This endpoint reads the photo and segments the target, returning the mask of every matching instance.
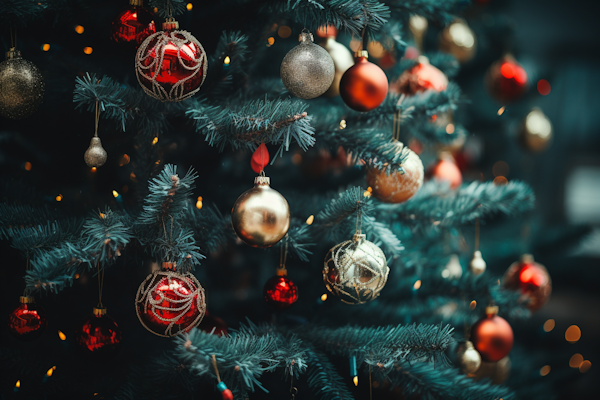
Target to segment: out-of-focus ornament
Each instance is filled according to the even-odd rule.
[[[452,54],[461,64],[471,60],[474,57],[476,48],[476,38],[474,33],[464,20],[458,19],[449,24],[440,34],[439,39],[440,50]]]
[[[20,52],[13,46],[6,54],[6,60],[0,63],[0,115],[7,118],[16,119],[22,119],[34,113],[42,102],[45,88],[43,77],[36,65],[29,61],[23,59]]]
[[[530,151],[539,152],[544,150],[551,144],[553,130],[551,122],[545,114],[538,108],[534,108],[528,114],[524,120],[521,129],[520,128],[519,140],[523,147]]]
[[[534,261],[532,254],[524,254],[519,261],[512,264],[506,272],[503,278],[503,285],[507,288],[521,291],[523,298],[528,300],[528,308],[532,311],[538,310],[546,304],[550,297],[552,290],[552,284],[551,279],[547,270],[544,266]]]
[[[368,167],[366,177],[368,185],[372,188],[372,192],[374,196],[383,202],[390,203],[401,203],[406,201],[416,194],[423,184],[424,174],[423,165],[418,155],[411,150],[407,149],[408,155],[405,162],[402,163],[397,171],[386,173],[386,170],[380,170],[374,167]],[[396,142],[402,150],[404,144]]]
[[[270,156],[267,148],[265,144],[261,143],[257,149],[256,149],[251,158],[251,167],[257,174],[264,170],[264,169],[270,160]]]
[[[75,338],[76,342],[87,354],[91,354],[94,358],[103,359],[113,358],[120,348],[122,335],[120,329],[116,323],[106,312],[106,308],[102,307],[93,307],[93,314],[87,317],[83,322],[82,326],[76,331]]]
[[[122,11],[116,16],[111,25],[111,39],[117,43],[138,46],[149,36],[156,32],[156,28],[154,20],[154,15],[143,6],[143,0],[129,0],[129,6]]]
[[[188,331],[199,324],[206,312],[205,295],[204,290],[193,274],[187,273],[182,274],[175,271],[175,264],[171,262],[163,262],[163,269],[150,274],[139,286],[135,301],[137,314],[143,326],[158,336],[169,337]]]
[[[269,247],[280,241],[288,231],[290,223],[290,213],[289,206],[285,198],[278,192],[270,187],[270,179],[263,174],[255,178],[255,186],[239,196],[232,209],[232,225],[239,238],[250,246],[261,248]]]
[[[330,249],[325,258],[323,273],[323,279],[328,290],[343,302],[349,304],[364,304],[378,297],[381,291],[386,284],[389,272],[385,255],[381,249],[373,243],[367,240],[365,235],[357,232],[351,240],[343,242]]]
[[[497,306],[486,307],[486,315],[475,323],[471,328],[471,341],[480,354],[483,361],[490,362],[495,362],[500,360],[507,356],[512,348],[514,340],[513,330],[508,322],[497,314],[498,310]]]
[[[511,55],[507,55],[502,58],[491,65],[488,70],[485,77],[485,82],[489,92],[494,99],[503,104],[513,102],[522,96],[528,90],[528,77],[526,71]]]
[[[475,380],[487,379],[491,379],[492,383],[497,385],[502,383],[506,381],[510,375],[511,365],[510,358],[507,356],[496,362],[487,362],[483,361],[480,366],[478,370],[472,375]]]
[[[431,65],[426,57],[420,56],[419,58],[419,62],[411,68],[403,72],[393,86],[394,91],[408,95],[414,95],[427,90],[434,90],[440,92],[446,90],[449,82],[445,74],[437,68]]]
[[[324,43],[319,43],[329,54],[333,61],[335,68],[334,78],[330,87],[323,95],[327,97],[334,97],[340,95],[340,82],[344,73],[354,64],[354,59],[349,49],[342,44],[336,41],[338,31],[333,25],[329,25],[321,28],[316,33],[318,37],[325,39]]]
[[[426,18],[417,14],[413,14],[409,20],[409,28],[413,35],[417,52],[419,54],[423,52],[423,39],[428,27],[428,22]]]
[[[473,253],[473,255],[468,266],[469,266],[469,270],[472,274],[476,276],[480,275],[484,272],[485,272],[487,264],[486,263],[482,256],[481,251],[477,250]]]
[[[458,349],[457,356],[457,360],[460,368],[463,373],[470,374],[475,373],[481,365],[482,361],[481,357],[478,351],[476,350],[471,341],[467,341],[460,345]]]
[[[90,167],[98,167],[103,166],[107,159],[107,153],[102,146],[100,138],[98,136],[94,136],[91,140],[90,145],[84,154],[84,160],[86,164]]]
[[[212,361],[216,376],[217,376],[217,382],[218,380],[217,389],[221,392],[222,398],[224,400],[233,400],[233,395],[230,389],[228,389],[226,385],[222,380],[221,382],[220,376],[217,365],[216,355],[212,354]]]
[[[40,337],[46,329],[47,323],[46,313],[42,307],[36,304],[33,297],[27,296],[21,296],[20,299],[21,304],[10,313],[8,319],[8,328],[10,333],[17,339],[23,341],[31,341]]]
[[[201,322],[198,326],[198,328],[205,332],[220,336],[227,336],[228,332],[228,327],[224,320],[206,311],[205,315]]]
[[[356,111],[364,112],[372,110],[378,107],[386,98],[388,91],[388,80],[382,69],[378,66],[368,61],[368,51],[362,50],[355,59],[355,64],[344,73],[340,82],[340,95],[347,106]]]
[[[145,39],[138,49],[136,56],[135,65],[137,78],[143,90],[150,96],[163,101],[176,102],[184,100],[197,93],[207,74],[208,63],[206,54],[202,46],[194,36],[186,31],[178,30],[180,24],[171,17],[163,25],[163,31],[157,32]]]
[[[451,189],[457,189],[462,183],[462,174],[453,159],[451,154],[446,152],[440,152],[438,156],[438,160],[430,169],[428,174],[437,182],[448,182]]]
[[[298,290],[296,285],[287,276],[287,271],[284,269],[277,269],[277,275],[267,281],[263,291],[264,297],[267,303],[273,310],[278,311],[288,308],[298,300]]]
[[[459,259],[458,255],[452,254],[450,258],[444,269],[442,271],[442,277],[446,279],[459,279],[462,275],[463,271]]]
[[[319,96],[326,92],[330,87],[333,81],[335,73],[335,67],[332,58],[325,49],[313,43],[313,35],[307,31],[303,31],[299,36],[300,44],[289,51],[283,59],[280,69],[280,75],[284,85],[291,94],[302,99],[311,99]]]

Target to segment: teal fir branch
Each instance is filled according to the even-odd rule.
[[[156,8],[159,16],[163,18],[174,17],[182,14],[186,11],[186,7],[187,1],[181,0],[150,0],[148,4],[149,8],[153,9]]]

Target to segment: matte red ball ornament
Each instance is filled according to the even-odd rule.
[[[252,156],[251,161],[251,167],[255,173],[259,173],[264,170],[264,169],[268,164],[270,160],[270,156],[267,148],[265,144],[261,143],[259,147],[255,151]]]
[[[419,63],[413,67],[403,72],[396,82],[392,85],[395,91],[408,95],[413,95],[428,90],[434,90],[440,92],[446,90],[449,82],[444,73],[437,68],[433,66],[425,59],[421,58]]]
[[[33,297],[25,296],[21,296],[20,299],[21,304],[9,314],[8,321],[8,327],[11,334],[17,339],[23,341],[31,341],[40,337],[46,329],[47,323],[46,315],[44,309],[35,303]]]
[[[139,287],[136,297],[136,311],[141,323],[150,331],[159,336],[170,337],[188,331],[199,324],[206,312],[205,295],[204,290],[196,278],[190,273],[182,274],[174,271],[174,263],[164,262],[162,271],[156,271],[148,276]]]
[[[534,261],[533,256],[529,254],[521,256],[521,260],[512,264],[506,272],[503,278],[503,283],[506,288],[516,290],[520,290],[522,294],[522,298],[528,300],[528,308],[532,311],[538,310],[546,304],[552,292],[552,284],[551,279],[547,270],[544,266]]]
[[[388,80],[382,69],[378,66],[368,61],[368,53],[364,49],[355,60],[355,64],[344,73],[340,82],[340,95],[347,106],[357,111],[364,112],[372,110],[378,107],[386,98],[388,91]]]
[[[120,329],[114,320],[106,314],[106,308],[100,307],[98,308],[93,308],[93,314],[89,316],[84,320],[82,325],[76,332],[75,337],[75,341],[86,354],[89,354],[98,359],[106,359],[111,358],[117,354],[121,344],[122,334]]]
[[[267,304],[274,310],[279,311],[288,308],[298,300],[298,291],[296,286],[287,276],[283,275],[282,276],[278,270],[278,275],[268,280],[265,285],[263,293]]]
[[[154,15],[149,11],[143,7],[143,0],[130,0],[130,5],[116,16],[111,25],[111,39],[117,43],[138,46],[149,36],[156,32],[156,28],[154,20]]]
[[[462,185],[462,175],[452,156],[448,153],[442,152],[439,155],[438,161],[429,169],[428,174],[431,178],[440,183],[446,182],[450,184],[450,189],[456,189]]]
[[[507,55],[490,66],[486,74],[485,82],[489,92],[495,100],[503,104],[512,102],[518,99],[524,95],[528,88],[528,77],[526,72],[522,66],[511,56]]]
[[[512,348],[514,340],[513,330],[508,322],[497,315],[498,307],[486,307],[486,316],[481,319],[474,324],[471,329],[471,341],[480,354],[483,361],[490,362],[495,362],[500,360],[507,356]]]

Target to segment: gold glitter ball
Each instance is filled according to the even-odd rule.
[[[6,54],[7,59],[0,63],[0,115],[13,119],[22,119],[32,114],[42,102],[44,93],[44,80],[38,68],[31,62],[23,59],[19,51],[13,48]]]
[[[101,142],[99,137],[92,137],[89,147],[84,154],[84,160],[89,167],[100,167],[106,162],[107,158],[107,153],[102,146]]]

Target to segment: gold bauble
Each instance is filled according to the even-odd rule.
[[[464,20],[455,20],[442,31],[439,38],[440,46],[440,50],[453,55],[460,63],[464,63],[472,59],[475,54],[476,46],[476,38],[474,33]]]
[[[379,247],[366,239],[364,234],[356,233],[351,240],[338,244],[329,251],[325,259],[323,273],[323,279],[328,290],[343,302],[349,304],[364,304],[378,297],[387,281],[389,269],[385,255]]]
[[[333,81],[330,87],[323,95],[327,97],[334,97],[339,95],[339,88],[341,79],[343,75],[348,69],[354,65],[354,59],[352,54],[348,48],[342,44],[336,41],[334,36],[327,37],[325,42],[320,44],[330,55],[334,63],[335,69],[335,73]]]
[[[239,238],[250,246],[262,248],[270,247],[280,241],[288,231],[290,223],[290,213],[289,206],[286,200],[281,194],[270,187],[270,178],[258,175],[255,179],[255,186],[242,194],[236,201],[232,210],[232,225]]]
[[[409,154],[406,160],[402,165],[404,172],[397,171],[388,173],[384,170],[380,170],[373,167],[368,168],[366,177],[368,185],[372,188],[372,192],[374,196],[383,202],[390,203],[401,203],[406,201],[419,191],[423,183],[424,175],[424,170],[422,162],[418,155],[409,149]]]
[[[95,136],[91,140],[89,148],[86,151],[84,155],[84,160],[89,167],[100,167],[106,162],[107,158],[107,153],[102,146],[101,141],[99,137]]]
[[[486,263],[482,257],[482,255],[480,251],[475,251],[472,258],[469,263],[469,269],[471,273],[472,274],[476,276],[477,276],[485,272],[486,268]]]
[[[479,368],[482,362],[481,357],[479,353],[474,347],[472,341],[467,341],[458,347],[457,359],[460,368],[463,373],[470,374],[475,373]]]
[[[478,370],[471,376],[476,380],[480,380],[486,378],[491,379],[493,384],[500,384],[506,381],[510,375],[511,366],[511,362],[508,356],[496,362],[486,362],[482,361],[480,366]]]
[[[534,152],[539,152],[544,150],[551,144],[553,130],[551,122],[543,112],[538,108],[534,108],[525,118],[521,127],[519,137],[520,142],[524,148]]]

